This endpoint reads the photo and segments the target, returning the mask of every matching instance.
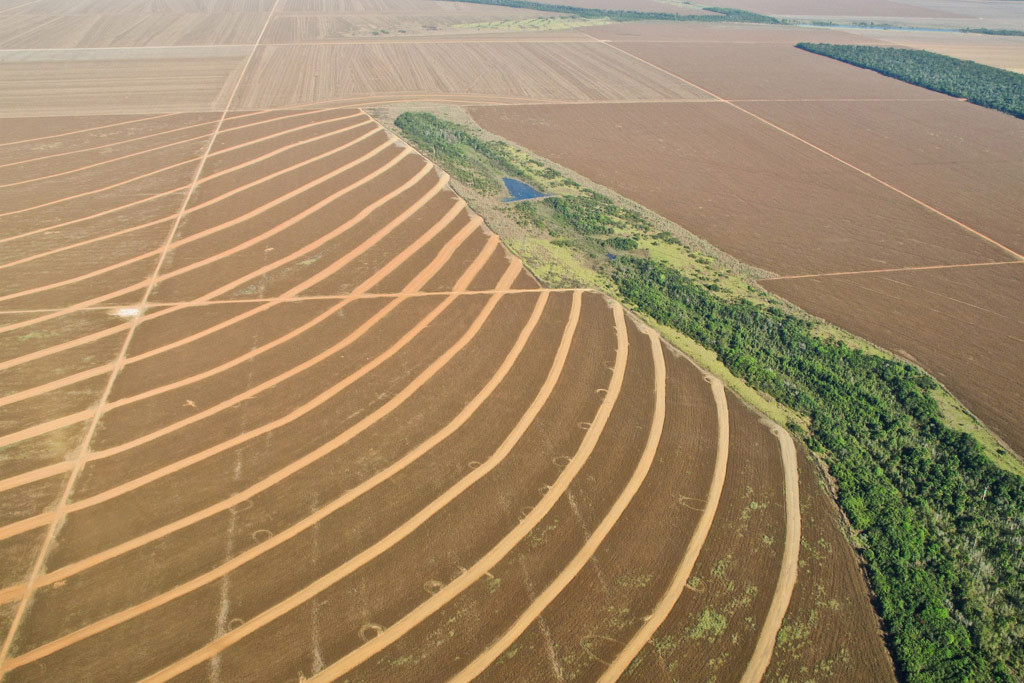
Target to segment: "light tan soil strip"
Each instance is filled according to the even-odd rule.
[[[815,278],[825,277],[859,275],[890,273],[912,271],[934,270],[979,267],[1019,264],[1023,261],[1006,261],[960,264],[905,267],[885,269],[837,272],[794,275],[765,278],[761,281],[768,281]]]
[[[18,214],[91,195],[96,194],[134,182],[195,161],[204,160],[210,156],[214,156],[259,142],[263,139],[257,139],[223,150],[205,156],[195,157],[149,172],[103,187],[64,197],[42,204],[3,213],[0,213],[0,217]],[[144,201],[171,194],[183,190],[188,190],[191,197],[193,186],[187,185],[162,193],[149,196]],[[84,220],[125,208],[133,204],[129,204],[91,216],[75,219],[59,225],[63,225]],[[306,114],[307,112],[254,123],[236,127],[235,130],[283,119]],[[291,131],[285,131],[263,138],[268,139]],[[21,237],[40,231],[37,230],[14,237]],[[60,226],[50,226],[46,229],[51,229]]]
[[[311,207],[270,229],[211,257],[167,273],[159,274],[159,281],[163,281],[238,252],[293,225],[337,198],[359,187],[391,169],[410,153],[406,147],[398,156],[357,181]],[[35,294],[89,279],[160,254],[160,248],[117,263],[65,280],[10,294],[0,296],[0,302]],[[252,210],[248,213],[171,243],[173,249],[222,231],[256,216],[306,190],[307,186],[296,190]],[[389,140],[359,159],[311,182],[309,186],[315,186],[330,179],[371,158],[394,143]],[[90,301],[96,302],[129,293],[146,282],[142,281]],[[12,330],[42,321],[47,315],[2,327],[0,331]],[[65,312],[76,310],[83,303],[66,307]]]
[[[772,600],[753,653],[740,683],[756,683],[762,679],[769,665],[776,643],[776,639],[789,605],[797,578],[801,537],[801,520],[799,494],[798,469],[796,447],[789,433],[777,425],[773,425],[772,430],[779,442],[784,472],[785,505],[786,509],[786,531],[781,568]]]
[[[37,581],[42,571],[64,516],[65,510],[76,481],[85,464],[84,456],[88,453],[88,445],[95,433],[103,406],[110,396],[119,369],[123,366],[131,341],[140,321],[141,316],[133,319],[97,408],[96,414],[91,421],[74,458],[72,470],[54,512],[54,518],[48,529],[33,566],[24,594],[19,603],[0,651],[0,672],[3,667],[25,614]],[[259,35],[241,70],[218,122],[207,144],[203,155],[196,167],[189,190],[183,198],[177,217],[167,234],[163,251],[158,259],[141,300],[141,307],[144,308],[157,283],[158,274],[170,250],[174,235],[178,228],[189,200],[197,185],[207,158],[212,148],[217,135],[227,118],[230,105],[249,66],[280,0],[274,0],[274,4],[269,12]]]
[[[409,181],[366,207],[357,215],[331,232],[278,260],[259,269],[252,271],[233,281],[187,303],[148,314],[145,319],[150,320],[170,314],[185,306],[209,300],[228,292],[250,280],[293,260],[345,232],[385,204],[416,184],[430,169],[429,164]],[[257,243],[266,237],[282,231],[311,215],[339,197],[387,170],[409,153],[404,151],[398,157],[369,175],[256,237],[235,245],[203,260],[157,276],[157,282],[165,280],[233,255]],[[135,291],[147,283],[141,282],[129,287],[34,318],[2,327],[0,331],[9,331],[63,316],[70,312],[81,310],[114,297]],[[117,333],[124,327],[116,327],[0,363],[1,369],[44,357],[63,349],[70,348]],[[179,245],[199,235],[198,233],[175,243]],[[201,234],[206,235],[224,228],[219,226]]]
[[[381,540],[306,587],[249,620],[238,628],[158,672],[143,680],[149,681],[162,681],[170,679],[218,653],[331,586],[380,555],[413,532],[441,509],[503,460],[526,431],[553,391],[563,369],[580,314],[582,294],[577,292],[574,296],[569,322],[548,376],[534,401],[512,431],[491,458]]]
[[[584,465],[596,446],[620,393],[624,381],[628,349],[628,336],[623,310],[615,304],[615,322],[617,334],[616,362],[605,397],[575,454],[556,480],[533,509],[507,534],[470,568],[371,640],[327,667],[309,681],[327,681],[337,679],[399,639],[486,574],[539,524],[567,489]],[[499,449],[499,453],[514,446],[509,440],[517,441],[529,427],[543,406],[535,403],[531,406],[517,425],[516,430]],[[494,468],[499,463],[493,458],[474,470],[472,476],[483,476],[481,470]],[[302,595],[302,600],[309,599],[330,583]],[[581,299],[582,294],[575,294],[574,305]],[[564,358],[559,355],[560,365],[564,365]],[[551,382],[549,394],[554,388],[555,382]],[[574,309],[578,320],[578,311]]]
[[[208,132],[198,136],[131,153],[124,156],[107,159],[80,167],[47,175],[1,184],[0,188],[13,187],[70,175],[112,163],[144,155],[149,153],[208,138],[211,133]],[[216,123],[212,121],[202,125],[211,125]]]
[[[434,260],[406,285],[399,294],[388,294],[379,296],[397,298],[418,293],[424,284],[437,273],[454,252],[481,224],[482,219],[476,217],[470,221],[439,251]],[[414,253],[433,237],[431,231],[424,234],[402,252],[381,268],[370,278],[354,289],[352,293],[340,298],[340,305],[329,309],[329,313],[357,298],[388,276],[407,261]],[[271,299],[269,304],[249,311],[214,326],[126,360],[125,365],[163,353],[195,341],[273,307],[279,301]],[[0,481],[0,492],[69,471],[70,464],[65,462],[43,467]],[[436,296],[443,293],[431,292],[424,295]],[[0,537],[5,537],[6,526],[0,533]],[[112,364],[100,369],[105,371],[112,368]],[[5,603],[0,590],[0,604]],[[184,381],[197,381],[197,376]],[[303,328],[299,328],[294,334],[300,334]],[[154,392],[147,392],[147,397]],[[323,318],[326,313],[317,318]]]
[[[85,152],[89,152],[148,139],[160,136],[183,131],[202,126],[215,125],[217,120],[210,121],[167,130],[92,147],[78,149],[36,157],[4,164],[0,164],[0,168],[25,164]],[[222,133],[231,130],[238,130],[264,123],[268,123],[326,110],[322,109],[268,119],[254,123],[246,124],[229,129],[222,127]],[[230,116],[226,121],[242,119],[252,114]],[[314,123],[286,130],[284,133],[292,132],[316,124]],[[316,123],[325,123],[339,119],[331,119],[318,122]],[[279,134],[275,134],[260,140],[266,140]],[[217,152],[210,155],[212,158],[221,152]]]
[[[203,156],[195,156],[158,169],[134,176],[128,179],[102,187],[72,195],[66,196],[41,204],[1,213],[0,217],[15,215],[24,213],[80,198],[100,193],[138,181],[146,178],[151,177],[182,166],[202,161]]]
[[[718,378],[709,378],[715,402],[718,421],[718,440],[715,466],[706,504],[679,566],[667,590],[643,625],[611,663],[599,680],[603,683],[612,683],[620,678],[634,659],[647,644],[677,603],[683,592],[715,518],[725,480],[729,447],[729,423],[728,406],[724,386]]]
[[[275,269],[281,265],[309,251],[313,250],[344,232],[386,201],[412,187],[432,169],[428,164],[412,180],[369,207],[363,212],[330,233],[324,235],[300,249],[232,283],[204,296],[209,297],[228,291],[250,279]],[[91,454],[86,460],[91,460],[116,454],[174,431],[227,408],[243,399],[241,395],[202,412],[197,413],[182,421],[168,426],[120,446]],[[30,438],[88,419],[92,414],[92,409],[52,420],[4,437],[0,437],[0,448]],[[186,270],[190,270],[211,261],[218,260],[249,245],[244,242],[207,259],[156,277],[157,282]],[[436,195],[447,184],[447,176],[442,176],[431,190],[417,201],[409,212],[402,214],[403,220],[420,208]],[[297,370],[293,369],[279,378],[275,378],[246,393],[245,397],[269,387]],[[396,227],[399,222],[394,222],[385,229],[385,234],[377,233],[361,246],[372,247],[372,241],[379,240]],[[312,212],[316,206],[279,225],[274,230],[281,230]],[[360,254],[362,251],[353,251],[340,260],[346,263]],[[169,308],[161,311],[161,315],[175,309]],[[106,409],[114,408],[116,404],[108,404]],[[258,237],[250,241],[260,241]],[[399,159],[406,156],[400,153]],[[304,282],[299,289],[306,287]],[[311,280],[316,281],[314,276]]]
[[[187,209],[186,214],[219,202],[238,193],[302,166],[307,165],[358,143],[370,137],[382,129],[378,128],[344,145],[332,149],[287,168],[273,173]],[[11,267],[86,245],[120,236],[173,219],[174,214],[152,221],[57,248],[25,257],[16,261],[0,264],[0,269]],[[206,176],[200,180],[200,185],[214,178],[245,168],[294,148],[360,127],[372,124],[372,119],[278,148],[273,151],[235,166]],[[293,132],[302,128],[300,127],[223,150],[211,156],[260,142],[266,139]],[[53,230],[52,226],[6,238],[10,240],[28,236],[37,232]],[[330,122],[324,121],[313,125]],[[347,116],[340,119],[352,118]],[[163,194],[149,197],[154,198]]]
[[[645,64],[672,76],[685,84],[702,91],[722,102],[754,118],[762,123],[819,152],[911,201],[997,247],[1018,260],[1024,261],[1024,256],[986,235],[889,183],[801,137],[781,127],[741,106],[687,80],[676,74],[639,57],[607,41],[594,39]]]
[[[212,119],[208,121],[166,130],[118,141],[90,147],[61,152],[0,164],[0,168],[22,165],[71,155],[99,150],[171,134],[206,126],[216,126],[216,120]]]
[[[100,130],[123,126],[175,116],[177,114],[160,114],[157,115],[140,118],[83,129],[40,137],[0,143],[0,147],[14,145],[24,144],[48,140]]]
[[[454,252],[479,225],[482,219],[476,217],[440,251],[434,261],[411,281],[403,291],[411,293],[421,287],[440,270]],[[39,578],[37,585],[48,585],[134,548],[124,544],[101,555],[95,555],[68,567],[64,567]],[[70,463],[59,463],[6,480],[2,483],[17,482],[7,488],[20,485],[65,472],[71,468]],[[469,267],[456,286],[465,287],[482,269],[493,250],[485,249]],[[23,596],[25,585],[0,589],[0,605]],[[404,294],[394,295],[396,301],[385,310],[376,315],[381,317],[394,308],[399,300],[408,297]],[[383,269],[378,273],[381,280],[402,263],[395,260],[389,269]],[[44,525],[47,521],[41,516],[36,516],[33,528]],[[524,290],[520,292],[483,292],[483,294],[494,293],[532,293],[538,290]],[[430,296],[440,296],[444,293],[426,293]],[[168,346],[176,346],[183,342],[179,341]],[[451,292],[455,295],[469,292]],[[29,520],[24,520],[20,524],[24,525]]]
[[[666,366],[660,339],[656,333],[648,329],[654,363],[654,385],[656,400],[647,442],[634,473],[602,521],[593,531],[585,544],[556,578],[527,608],[506,632],[476,657],[470,664],[450,680],[456,683],[467,683],[473,680],[511,646],[573,580],[591,559],[633,499],[645,480],[653,463],[663,432],[666,410]]]
[[[548,291],[540,291],[534,310],[509,353],[489,381],[452,421],[397,461],[346,492],[320,509],[264,542],[249,549],[221,565],[173,589],[130,608],[109,616],[9,661],[8,670],[22,666],[162,605],[212,582],[258,557],[313,526],[392,477],[413,463],[462,427],[494,392],[514,366],[539,322],[550,295]],[[320,448],[328,452],[342,445],[333,443]],[[344,434],[336,438],[341,439],[348,435]]]
[[[310,401],[293,409],[289,414],[195,454],[178,460],[162,468],[88,498],[66,505],[66,511],[70,513],[104,502],[213,456],[230,448],[263,435],[302,416],[325,402],[382,364],[405,347],[459,297],[459,293],[451,293],[398,341],[368,364]],[[268,479],[216,505],[199,511],[186,518],[178,520],[146,534],[52,572],[45,577],[47,582],[54,581],[145,544],[234,505],[262,490]],[[404,298],[398,297],[345,339],[342,343],[352,343],[394,309]],[[475,275],[485,264],[489,253],[485,250],[466,273]],[[45,524],[47,512],[34,518],[41,525]],[[302,365],[312,365],[314,361],[308,361]],[[20,524],[29,522],[25,519]]]

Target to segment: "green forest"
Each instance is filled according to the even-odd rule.
[[[887,641],[901,678],[908,681],[1019,681],[1024,665],[1024,480],[993,465],[973,436],[946,426],[931,392],[936,382],[914,365],[854,347],[819,331],[820,322],[790,311],[764,294],[741,296],[691,276],[639,249],[641,243],[675,238],[659,232],[643,215],[575,182],[503,142],[484,140],[470,129],[423,112],[405,112],[394,121],[409,141],[458,179],[485,194],[500,194],[500,176],[509,174],[559,196],[511,206],[510,212],[517,222],[577,251],[581,260],[613,282],[611,293],[639,312],[690,337],[714,353],[732,373],[802,416],[804,424],[786,425],[826,464],[837,484],[839,504],[852,525],[885,626]]]
[[[738,9],[718,7],[703,7],[703,9],[714,14],[681,14],[673,12],[647,12],[628,10],[612,10],[585,8],[564,5],[535,2],[528,0],[460,0],[467,2],[572,15],[587,18],[603,18],[615,21],[648,21],[652,20],[671,21],[719,22],[723,21],[753,23],[765,23],[776,24],[782,22],[772,17]]]
[[[1001,69],[922,50],[884,47],[814,43],[798,43],[797,47],[935,91],[956,97],[1024,119],[1024,75]]]

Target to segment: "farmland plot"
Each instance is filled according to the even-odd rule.
[[[16,162],[0,169],[12,213],[3,217],[5,288],[0,297],[1,396],[0,627],[13,629],[1,667],[9,681],[98,676],[116,680],[184,676],[358,678],[502,675],[508,665],[531,677],[550,666],[536,644],[538,628],[569,646],[559,667],[598,675],[609,661],[629,663],[646,627],[641,615],[679,600],[671,587],[732,524],[749,480],[772,503],[765,527],[779,543],[749,578],[764,602],[781,606],[778,620],[762,607],[751,614],[748,638],[773,640],[793,588],[778,590],[797,556],[780,551],[800,541],[796,482],[783,482],[785,441],[611,301],[591,291],[543,289],[449,189],[446,177],[359,110],[330,108],[230,113],[220,124],[206,114],[66,119],[64,128],[20,124],[4,145]],[[142,193],[128,191],[140,178],[150,183]]]

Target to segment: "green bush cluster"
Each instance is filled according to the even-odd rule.
[[[959,98],[1024,119],[1024,75],[1001,69],[922,50],[870,46],[811,43],[797,43],[798,48],[829,57],[916,85]]]

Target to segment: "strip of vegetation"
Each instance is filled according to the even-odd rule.
[[[573,15],[586,18],[605,18],[614,21],[652,21],[739,22],[777,24],[782,22],[772,17],[734,8],[707,7],[702,8],[714,14],[681,14],[670,12],[647,12],[628,10],[609,10],[577,7],[524,0],[460,0],[467,2]]]
[[[644,215],[576,182],[502,141],[485,141],[468,128],[422,112],[405,112],[394,120],[409,141],[455,176],[486,195],[501,193],[498,178],[509,173],[561,196],[505,207],[518,224],[568,248],[618,297],[646,316],[683,333],[715,353],[726,368],[801,417],[787,424],[827,465],[836,482],[839,503],[856,531],[855,541],[865,559],[899,673],[908,681],[1011,681],[1019,678],[1024,665],[1024,479],[995,467],[972,436],[945,425],[933,395],[937,384],[918,368],[826,334],[818,321],[791,311],[759,289],[730,286],[728,277],[696,275],[657,257],[667,248],[689,251],[670,233],[660,232]]]
[[[798,48],[871,70],[916,85],[959,98],[1024,119],[1024,75],[997,68],[922,50],[869,46],[814,43],[797,43]]]
[[[960,31],[966,33],[973,33],[1003,36],[1024,36],[1024,30],[1004,29],[974,28],[965,28]]]

